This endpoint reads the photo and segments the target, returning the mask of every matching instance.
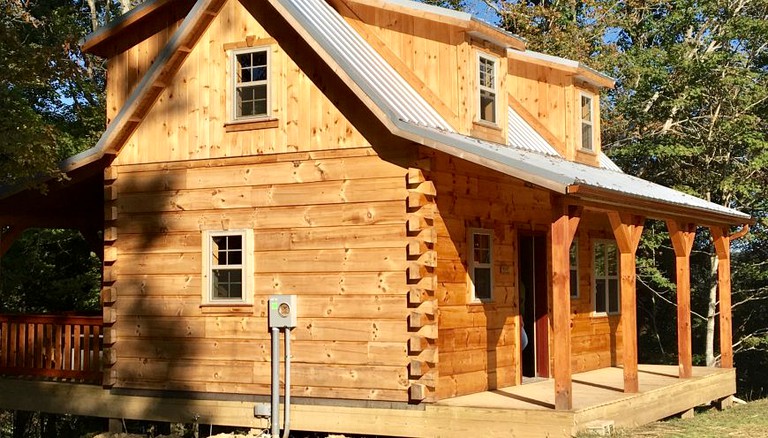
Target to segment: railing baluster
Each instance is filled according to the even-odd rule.
[[[35,331],[35,324],[31,323],[27,323],[26,326],[27,333],[26,342],[25,349],[26,347],[26,356],[25,369],[34,368],[34,353]]]
[[[44,329],[44,354],[42,366],[43,369],[53,369],[53,346],[52,342],[53,332],[53,326],[50,322],[43,325]]]
[[[64,325],[64,353],[62,361],[63,366],[62,370],[72,370],[72,354],[71,350],[72,334],[72,326],[68,323]]]
[[[101,326],[97,325],[93,325],[93,352],[92,371],[100,371],[101,367],[100,354],[102,345],[101,332]]]
[[[43,324],[35,324],[34,327],[35,332],[34,343],[34,359],[33,368],[42,369],[43,367],[43,342],[44,328]]]
[[[81,370],[88,371],[90,368],[90,343],[91,329],[90,325],[85,325],[82,327],[83,333],[83,342],[82,351],[83,361]]]
[[[73,335],[73,347],[74,359],[73,370],[80,371],[82,370],[81,365],[81,327],[78,323],[73,326],[74,337]]]
[[[17,367],[18,342],[18,324],[9,322],[10,328],[10,333],[9,360],[8,367]]]
[[[60,324],[54,324],[54,337],[53,341],[54,351],[52,359],[52,369],[58,370],[61,369],[63,365],[62,361],[63,353],[62,332],[62,328]]]
[[[8,321],[3,321],[0,327],[0,367],[8,367],[9,351],[9,325]]]

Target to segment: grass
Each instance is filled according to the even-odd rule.
[[[732,408],[721,412],[714,409],[709,409],[703,412],[697,412],[693,419],[672,419],[649,424],[641,427],[630,429],[620,429],[610,436],[617,438],[633,437],[654,438],[672,438],[683,437],[710,438],[733,437],[748,437],[753,438],[768,437],[768,398],[741,405],[736,405]],[[583,438],[595,436],[588,434],[579,434],[578,436]]]

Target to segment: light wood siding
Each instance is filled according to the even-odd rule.
[[[435,270],[438,284],[436,294],[439,307],[438,334],[439,364],[438,400],[520,383],[518,259],[518,232],[544,231],[552,218],[549,191],[531,187],[520,181],[438,153],[428,153],[433,159],[433,170],[429,174],[437,189],[437,211],[434,222],[437,233],[438,266]],[[611,232],[603,213],[585,212],[578,234],[580,296],[572,301],[572,348],[571,355],[574,373],[621,364],[621,333],[618,327],[619,316],[597,317],[592,315],[593,298],[591,240],[598,238],[610,238]],[[494,231],[493,259],[494,299],[490,304],[470,303],[467,268],[467,228],[486,228]],[[548,299],[551,313],[551,290]]]
[[[369,148],[156,164],[119,165],[117,240],[109,245],[121,254],[113,264],[115,300],[110,309],[118,315],[112,331],[116,361],[112,368],[115,387],[233,393],[269,394],[270,351],[266,304],[269,294],[298,294],[298,326],[292,332],[292,391],[295,396],[408,401],[408,385],[406,251],[406,169],[381,159]],[[201,305],[202,230],[253,229],[255,244],[254,307],[213,309]]]
[[[441,154],[434,154],[433,171],[429,174],[436,184],[438,214],[434,217],[437,236],[438,265],[436,270],[438,285],[436,295],[440,309],[438,347],[440,356],[438,394],[439,399],[507,386],[514,385],[519,377],[519,321],[517,268],[518,248],[517,231],[521,224],[544,223],[549,219],[549,195],[547,191],[528,188],[516,180]],[[471,303],[467,271],[467,228],[493,229],[493,301],[487,304]]]
[[[112,121],[137,85],[151,66],[154,60],[163,49],[170,38],[182,21],[168,22],[168,26],[149,36],[128,49],[117,54],[107,61],[106,107],[107,124]]]
[[[127,164],[238,156],[368,146],[368,142],[312,80],[316,72],[304,72],[286,53],[281,44],[296,44],[291,41],[277,42],[240,2],[227,2],[147,116],[125,146],[118,159],[119,164]],[[236,45],[246,46],[249,42],[256,46],[268,45],[270,50],[269,87],[272,111],[270,116],[277,120],[275,125],[227,133],[229,70],[226,48]]]
[[[620,315],[600,316],[593,315],[594,303],[594,290],[593,247],[595,239],[613,240],[613,234],[605,214],[600,212],[584,211],[577,235],[579,244],[578,253],[579,269],[579,297],[571,300],[572,321],[571,342],[572,371],[576,373],[613,366],[622,365],[622,333],[620,321]]]

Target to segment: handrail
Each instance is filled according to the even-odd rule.
[[[0,375],[39,377],[59,379],[69,379],[91,383],[99,383],[101,379],[102,331],[103,318],[98,316],[60,315],[0,315]]]

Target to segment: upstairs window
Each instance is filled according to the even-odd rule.
[[[581,142],[581,149],[589,151],[594,151],[594,120],[593,97],[582,93],[580,96],[580,106]]]
[[[497,62],[494,58],[489,57],[482,54],[478,54],[478,78],[479,120],[495,124],[497,119],[496,112],[497,78],[496,66]]]
[[[233,77],[232,119],[239,120],[266,117],[269,113],[269,94],[268,79],[269,52],[267,48],[254,49],[250,49],[233,51],[231,56]]]
[[[250,303],[249,281],[252,271],[253,246],[252,241],[252,231],[248,230],[238,231],[206,231],[203,236],[204,288],[205,293],[204,302],[209,303]]]
[[[578,298],[579,294],[578,287],[578,239],[574,239],[570,248],[569,253],[570,277],[570,294],[571,298]]]
[[[470,229],[469,240],[469,254],[468,261],[473,301],[489,301],[492,297],[492,243],[493,231],[482,229]]]
[[[615,242],[601,240],[594,243],[594,260],[593,260],[595,283],[595,312],[598,313],[618,314],[620,310],[619,276],[618,250]]]

